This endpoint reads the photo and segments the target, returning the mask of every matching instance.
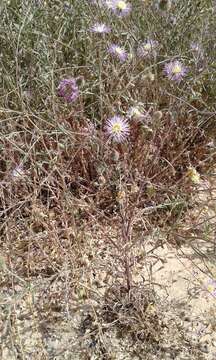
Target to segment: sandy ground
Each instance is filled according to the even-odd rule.
[[[83,316],[83,311],[66,314],[53,313],[47,324],[43,324],[37,311],[37,303],[41,294],[41,290],[47,282],[41,279],[33,284],[31,289],[19,285],[15,286],[16,291],[2,290],[0,301],[5,316],[1,316],[2,342],[1,360],[30,359],[103,359],[102,355],[95,353],[88,336],[88,331],[81,335],[77,333]],[[163,306],[168,317],[168,321],[173,321],[173,325],[180,324],[189,342],[200,349],[197,359],[212,360],[216,359],[216,298],[205,288],[210,278],[206,273],[206,265],[214,271],[214,264],[209,261],[205,264],[192,250],[185,247],[175,251],[170,245],[162,248],[158,248],[154,253],[161,258],[155,265],[152,279],[156,292],[164,302]],[[144,355],[136,356],[129,351],[128,342],[116,338],[114,327],[106,332],[106,336],[102,339],[108,347],[112,344],[113,359],[145,359]],[[166,356],[161,354],[160,359],[196,359],[195,357],[187,357],[185,347],[176,355],[172,355],[172,351],[165,352]],[[141,271],[134,271],[138,274],[135,278],[139,283],[140,277],[145,275],[145,266]],[[149,355],[149,360],[159,358]],[[103,287],[98,290],[103,294]],[[171,345],[169,340],[167,348]],[[204,243],[201,248],[204,250]]]

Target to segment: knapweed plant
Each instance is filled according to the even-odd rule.
[[[211,173],[215,163],[216,108],[215,104],[216,84],[215,38],[216,34],[216,13],[214,1],[206,0],[145,1],[135,0],[13,1],[1,1],[0,8],[1,19],[0,30],[0,86],[1,156],[0,160],[1,202],[1,248],[11,271],[26,279],[42,276],[54,276],[65,266],[71,269],[74,285],[80,256],[84,256],[86,229],[97,227],[102,230],[106,246],[114,249],[117,268],[115,274],[118,284],[123,284],[128,294],[133,287],[133,266],[139,257],[133,253],[134,245],[144,241],[153,232],[163,232],[164,239],[183,227],[185,214],[193,207],[194,196],[198,191],[200,182]],[[91,251],[96,254],[99,248]]]

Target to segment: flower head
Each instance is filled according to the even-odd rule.
[[[157,5],[158,9],[162,11],[162,12],[169,11],[171,7],[172,3],[172,1],[170,0],[158,0],[158,4]]]
[[[155,111],[153,114],[153,120],[156,121],[156,122],[161,120],[163,116],[163,115],[162,111],[158,110],[159,111]]]
[[[212,294],[215,298],[216,296],[216,281],[212,279],[211,279],[207,282],[206,287],[207,291]]]
[[[126,198],[126,194],[124,190],[119,190],[116,195],[117,195],[116,198],[116,199],[120,204],[123,203]]]
[[[142,107],[141,105],[136,105],[138,106],[134,106],[130,107],[127,113],[127,115],[129,118],[141,121],[146,117],[145,111]]]
[[[119,116],[115,116],[106,121],[105,128],[106,132],[111,139],[119,143],[125,140],[128,136],[130,131],[128,122],[123,118]]]
[[[101,34],[108,33],[111,31],[110,27],[109,27],[106,25],[102,23],[96,23],[92,26],[91,30],[92,32]]]
[[[70,79],[64,79],[60,81],[58,88],[58,95],[63,98],[64,98],[65,101],[69,102],[73,102],[78,98],[79,94],[79,90],[77,84],[76,79],[72,78]]]
[[[113,12],[118,16],[124,16],[128,15],[131,11],[131,4],[126,1],[122,0],[112,0],[110,3],[110,7]]]
[[[175,81],[180,82],[182,79],[186,74],[188,70],[187,69],[180,61],[176,60],[174,60],[165,65],[164,70],[165,73],[170,80],[174,80]]]
[[[147,57],[156,56],[156,49],[158,45],[158,42],[154,40],[149,39],[141,44],[140,45],[137,50],[137,53],[139,57]]]
[[[109,47],[108,52],[111,54],[115,57],[119,59],[122,62],[126,61],[127,57],[128,57],[127,53],[124,48],[121,47],[115,44],[113,44]]]
[[[200,182],[200,175],[194,167],[189,167],[187,173],[187,177],[195,184],[201,183]]]

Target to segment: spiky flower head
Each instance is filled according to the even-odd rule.
[[[77,99],[79,95],[79,91],[76,79],[72,78],[68,79],[64,79],[60,81],[58,88],[58,95],[64,99],[67,103],[73,102]]]
[[[188,70],[180,61],[176,60],[175,60],[166,64],[164,68],[164,71],[168,78],[169,79],[178,82],[180,82],[185,75],[187,74]]]
[[[127,53],[124,48],[121,47],[115,44],[113,44],[109,47],[108,51],[110,54],[117,58],[122,62],[126,61],[127,57],[128,57]]]
[[[148,39],[150,40],[147,40],[138,46],[137,52],[138,56],[143,58],[145,57],[149,57],[156,56],[156,49],[158,45],[158,42],[154,40]]]
[[[125,141],[127,138],[129,134],[130,130],[128,122],[122,117],[117,115],[107,120],[105,124],[105,130],[109,137],[114,141],[119,143]]]
[[[153,117],[152,117],[155,122],[156,120],[156,122],[162,119],[163,115],[162,111],[158,110],[159,111],[155,111],[153,114]]]
[[[141,105],[136,105],[138,106],[134,106],[130,107],[127,113],[128,118],[136,120],[141,121],[146,117],[145,111]]]
[[[124,203],[124,201],[126,198],[126,192],[123,190],[119,190],[116,195],[117,195],[116,198],[116,199],[120,204]]]
[[[146,80],[152,82],[155,80],[155,75],[150,71],[149,71],[145,74],[143,74],[141,78],[144,80]]]
[[[162,12],[169,11],[171,8],[172,4],[172,0],[158,0],[158,4],[157,6],[159,10],[164,11]]]
[[[187,177],[195,184],[196,184],[200,183],[200,175],[197,170],[193,167],[189,167],[187,173]]]
[[[109,27],[106,25],[102,23],[96,23],[92,26],[91,30],[92,32],[102,34],[109,33],[111,31],[110,27]]]
[[[124,16],[128,15],[131,11],[131,4],[126,1],[122,0],[112,0],[110,3],[110,7],[111,9],[116,15],[121,17]]]

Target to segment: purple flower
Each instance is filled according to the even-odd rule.
[[[109,47],[108,52],[111,54],[115,57],[116,57],[122,62],[126,61],[127,57],[128,56],[126,51],[121,47],[115,44],[113,44]]]
[[[122,0],[113,0],[109,2],[109,6],[111,9],[116,15],[121,17],[124,16],[128,15],[131,11],[131,4],[126,1]]]
[[[147,57],[156,56],[156,49],[158,45],[158,42],[154,40],[149,39],[141,44],[140,45],[137,50],[137,52],[138,56],[143,57]]]
[[[207,291],[213,296],[216,297],[216,280],[211,279],[207,282],[206,287]]]
[[[118,142],[119,143],[125,141],[128,136],[130,131],[128,121],[123,118],[119,116],[115,116],[110,119],[107,120],[105,126],[105,130],[109,137],[116,142]]]
[[[101,34],[110,32],[111,31],[110,27],[109,27],[102,23],[96,23],[92,26],[91,30],[92,32]]]
[[[76,79],[72,78],[68,79],[64,79],[60,81],[58,88],[58,95],[63,98],[64,98],[64,100],[70,103],[70,102],[74,102],[78,97],[79,95],[79,91]]]
[[[174,60],[165,65],[164,70],[165,74],[167,75],[168,79],[175,81],[180,82],[182,79],[186,74],[188,70],[180,61],[176,60]]]

